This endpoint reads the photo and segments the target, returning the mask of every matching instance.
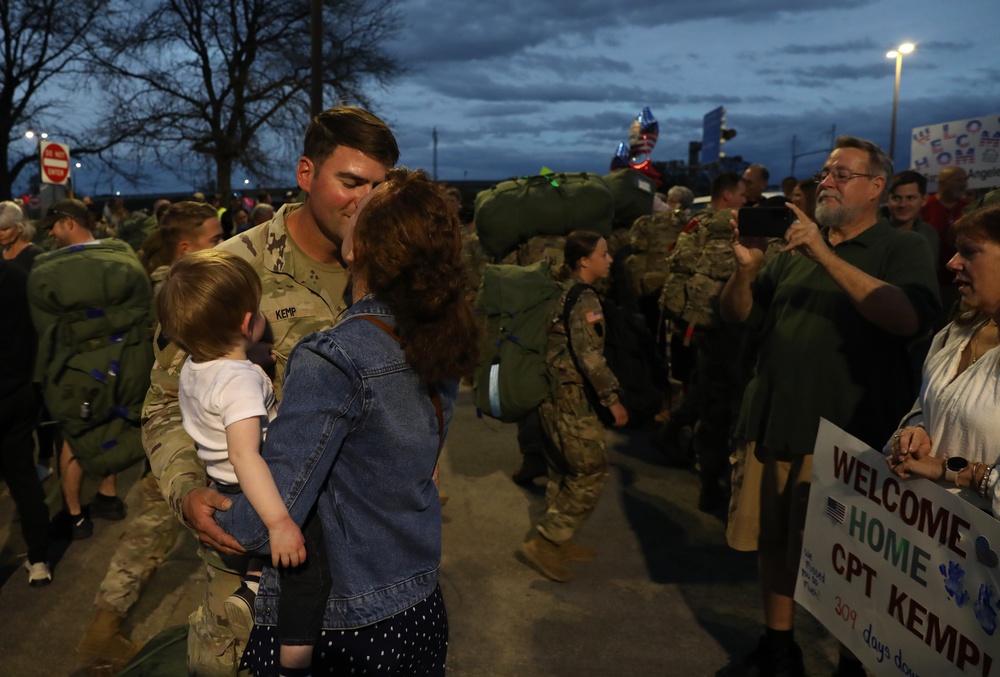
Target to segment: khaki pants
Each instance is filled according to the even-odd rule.
[[[753,442],[741,442],[731,457],[733,465],[732,492],[726,536],[729,546],[739,551],[786,550],[788,557],[787,565],[793,570],[798,567],[811,481],[812,455],[779,454],[756,446]]]

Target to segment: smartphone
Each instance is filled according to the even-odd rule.
[[[753,207],[749,208],[740,208],[738,214],[738,225],[740,236],[747,237],[782,238],[795,218],[794,213],[786,207]]]

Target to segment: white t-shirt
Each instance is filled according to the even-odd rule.
[[[261,424],[261,440],[263,441],[269,421],[275,417],[277,409],[272,383],[260,367],[246,360],[222,359],[198,363],[188,357],[181,370],[178,395],[183,427],[196,443],[198,457],[205,461],[209,477],[222,484],[238,484],[233,466],[229,460],[226,427],[237,421],[258,416]]]

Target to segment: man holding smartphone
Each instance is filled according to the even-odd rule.
[[[752,653],[720,671],[718,675],[804,674],[802,651],[793,640],[794,592],[811,477],[812,455],[821,416],[869,444],[882,445],[915,397],[907,353],[907,342],[929,327],[940,306],[933,266],[924,239],[916,233],[897,231],[878,218],[878,206],[892,173],[892,162],[876,144],[852,137],[840,137],[818,177],[817,225],[796,207],[791,207],[799,219],[788,228],[782,253],[762,268],[766,239],[741,237],[737,226],[731,239],[736,269],[720,296],[723,318],[761,329],[761,342],[756,374],[747,387],[735,433],[738,441],[727,541],[736,550],[757,552],[765,610],[765,633]],[[837,675],[865,674],[858,659],[844,655]]]

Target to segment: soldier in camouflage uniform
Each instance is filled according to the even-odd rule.
[[[667,273],[660,299],[664,314],[670,321],[676,339],[671,345],[693,346],[695,353],[694,380],[685,398],[675,406],[660,438],[669,462],[674,465],[694,464],[678,449],[677,438],[686,425],[694,428],[693,448],[698,459],[701,484],[699,508],[709,512],[724,502],[726,490],[721,481],[727,476],[731,428],[744,386],[749,378],[748,360],[741,359],[742,329],[724,326],[718,312],[719,296],[734,267],[730,251],[731,229],[731,210],[742,208],[745,198],[745,181],[733,173],[722,173],[713,181],[711,207],[698,213],[678,239],[667,262]]]
[[[565,561],[588,561],[596,555],[595,549],[573,543],[571,539],[596,506],[607,476],[604,426],[593,407],[600,406],[608,409],[617,427],[628,422],[628,414],[619,400],[620,387],[603,356],[605,325],[599,297],[589,285],[609,275],[611,260],[606,241],[595,232],[577,231],[567,237],[561,278],[565,292],[550,318],[546,357],[553,390],[539,408],[543,428],[548,439],[545,451],[549,478],[546,493],[546,511],[536,528],[538,532],[522,546],[522,552],[529,562],[550,579],[561,582],[572,581],[573,574],[565,565]],[[564,323],[564,314],[569,290],[580,284],[587,285],[570,309]],[[588,395],[588,387],[599,402],[593,403]]]
[[[98,612],[77,647],[78,652],[114,660],[128,660],[139,648],[120,634],[121,622],[138,599],[144,586],[162,563],[176,541],[179,531],[179,524],[161,494],[147,463],[147,469],[140,483],[141,495],[141,511],[130,520],[111,559],[110,565],[95,599]],[[154,300],[169,270],[171,263],[184,254],[216,246],[224,239],[216,209],[204,203],[181,202],[169,207],[164,214],[158,233],[162,234],[160,259],[166,263],[157,267],[150,273]]]
[[[380,119],[356,107],[335,107],[321,113],[310,123],[296,173],[299,187],[308,195],[304,204],[285,204],[271,220],[223,243],[219,247],[242,256],[260,273],[263,289],[261,309],[268,323],[262,343],[271,345],[271,359],[257,358],[272,363],[271,375],[280,408],[283,372],[291,349],[304,335],[331,327],[347,307],[343,298],[350,277],[341,259],[340,248],[345,230],[361,199],[385,178],[385,173],[398,160],[398,147],[390,130]],[[189,671],[199,675],[235,675],[247,638],[234,636],[224,612],[223,602],[241,583],[231,556],[244,553],[238,542],[214,523],[213,512],[228,508],[230,500],[209,487],[203,463],[198,460],[194,443],[182,429],[177,398],[178,377],[186,355],[165,336],[157,335],[151,385],[143,410],[143,435],[145,448],[162,492],[177,518],[196,531],[203,545],[199,554],[208,566],[209,580],[203,604],[189,617],[188,656]]]

